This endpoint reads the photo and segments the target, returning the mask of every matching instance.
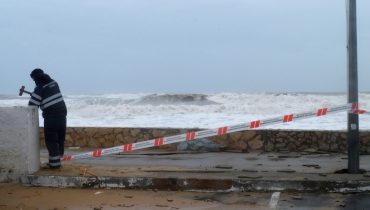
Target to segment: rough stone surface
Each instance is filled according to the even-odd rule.
[[[177,149],[179,151],[194,151],[211,152],[216,152],[220,151],[220,146],[209,140],[205,138],[204,138],[193,141],[190,141],[182,142],[178,144]]]
[[[257,139],[255,139],[249,142],[248,143],[249,148],[252,150],[258,150],[262,149],[263,145],[263,142]]]
[[[294,152],[306,151],[337,152],[344,153],[347,149],[346,131],[311,131],[289,130],[248,130],[219,136],[209,137],[208,139],[227,150],[240,151],[244,152],[256,150],[263,150],[267,152],[289,151]],[[160,137],[165,137],[185,133],[191,131],[196,131],[200,129],[179,129],[157,128],[82,128],[67,128],[66,142],[66,146],[91,147],[99,148],[104,147],[116,146],[124,144],[137,142]],[[370,154],[370,131],[361,131],[360,136],[360,149],[362,154]],[[176,151],[178,143],[161,146],[158,148]],[[41,145],[44,145],[44,140],[43,129],[40,128]]]
[[[17,180],[20,176],[38,171],[40,163],[40,153],[38,141],[39,141],[39,131],[38,110],[34,107],[1,107],[0,110],[0,164],[0,182]]]

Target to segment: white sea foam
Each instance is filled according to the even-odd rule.
[[[183,128],[211,128],[242,123],[257,119],[263,119],[282,116],[286,114],[312,111],[321,107],[331,107],[346,104],[346,94],[318,94],[296,93],[226,93],[204,94],[155,94],[141,93],[139,94],[115,94],[93,95],[68,95],[64,96],[68,109],[68,126],[74,127],[160,127]],[[323,117],[303,120],[279,125],[273,125],[265,128],[282,129],[327,130],[344,130],[347,126],[347,117],[346,112],[340,113]],[[0,96],[0,106],[23,106],[27,104],[28,97],[6,96]],[[370,110],[370,93],[360,93],[359,98],[361,109]],[[360,115],[360,130],[370,130],[370,115]],[[44,122],[40,116],[40,125]]]

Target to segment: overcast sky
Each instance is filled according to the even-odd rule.
[[[59,82],[63,92],[68,94],[158,92],[170,93],[249,92],[261,91],[292,92],[345,92],[347,84],[346,62],[346,27],[345,0],[138,0],[0,0],[0,67],[1,73],[0,94],[16,94],[21,85],[26,85],[26,89],[33,89],[34,85],[29,76],[31,70],[38,67],[43,69]],[[370,91],[370,0],[357,0],[359,72],[359,91]]]

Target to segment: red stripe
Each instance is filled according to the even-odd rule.
[[[164,140],[162,139],[164,138],[156,138],[155,141],[155,146],[158,146],[163,145]]]
[[[285,115],[283,119],[283,122],[289,122],[293,120],[293,114],[289,114],[291,115]]]
[[[132,144],[126,144],[125,146],[124,144],[123,150],[124,152],[128,152],[132,150]]]
[[[226,126],[224,127],[222,127],[218,128],[218,135],[222,135],[227,133],[228,129],[228,127]]]
[[[289,121],[293,121],[293,114],[291,114],[289,118]]]
[[[188,132],[186,135],[186,140],[188,141],[196,139],[195,138],[195,132]]]
[[[260,120],[255,120],[257,121],[251,121],[250,124],[250,128],[256,128],[260,127]]]
[[[323,110],[322,115],[326,115],[327,113],[328,108],[323,108]]]
[[[64,161],[68,161],[72,159],[72,156],[70,154],[69,156],[65,156],[63,159]]]
[[[359,103],[355,102],[353,103],[352,104],[352,110],[357,110],[358,108],[358,104]]]
[[[284,114],[283,121],[284,122],[288,122],[287,117],[289,116],[285,115]]]
[[[328,108],[321,108],[323,109],[318,109],[317,113],[315,114],[318,116],[326,115],[327,113]]]
[[[101,148],[100,150],[97,150],[93,151],[93,157],[100,157],[102,152]]]
[[[318,109],[317,113],[316,114],[317,116],[321,116],[322,114],[322,109]]]
[[[358,109],[353,111],[355,112],[353,113],[358,114],[363,114],[367,111],[359,109]]]

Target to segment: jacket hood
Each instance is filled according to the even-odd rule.
[[[50,76],[44,73],[40,73],[42,74],[38,74],[33,77],[34,80],[36,85],[38,86],[40,85],[44,85],[49,83],[53,81]]]

